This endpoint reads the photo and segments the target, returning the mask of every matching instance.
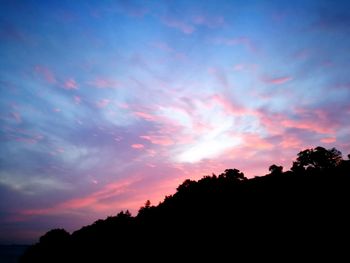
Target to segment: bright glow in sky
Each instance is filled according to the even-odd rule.
[[[71,231],[100,218],[115,214],[122,209],[130,209],[134,214],[148,198],[156,205],[166,195],[174,193],[176,187],[186,178],[196,179],[211,173],[219,173],[228,168],[238,168],[249,177],[266,174],[269,166],[274,163],[288,169],[298,152],[307,147],[336,147],[345,154],[350,153],[350,5],[348,1],[319,0],[301,1],[252,1],[248,0],[182,1],[1,1],[0,18],[0,144],[0,243],[31,242],[51,228],[58,227]]]

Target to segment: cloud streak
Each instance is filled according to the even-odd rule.
[[[285,77],[280,77],[274,78],[264,79],[264,82],[268,84],[280,85],[284,84],[293,80],[293,78],[289,76],[283,76]]]
[[[193,33],[195,31],[195,27],[188,23],[177,18],[168,16],[163,18],[162,19],[163,23],[167,26],[178,30],[185,34],[189,35]]]
[[[64,86],[63,84],[64,89],[70,90],[74,90],[78,89],[78,85],[76,81],[72,78],[67,79],[64,83]]]

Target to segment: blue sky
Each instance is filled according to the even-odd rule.
[[[71,231],[100,218],[115,214],[122,209],[130,209],[134,215],[147,198],[155,205],[187,178],[197,179],[206,174],[219,173],[228,168],[238,168],[249,177],[266,174],[271,163],[282,164],[287,171],[298,152],[305,148],[321,145],[327,148],[336,147],[346,155],[350,152],[350,74],[350,8],[348,1],[1,1],[0,22],[0,139],[1,145],[0,200],[0,219],[1,243],[31,243],[50,228],[63,227]]]

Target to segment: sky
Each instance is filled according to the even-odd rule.
[[[177,186],[187,178],[198,179],[205,175],[218,174],[229,168],[238,168],[249,178],[268,173],[268,167],[273,164],[282,165],[287,171],[300,150],[321,145],[326,148],[336,147],[346,156],[350,151],[350,1],[252,1],[248,0],[164,1],[12,1],[0,0],[0,239],[0,243],[32,243],[51,228],[63,228],[71,232],[98,219],[117,214],[121,210],[129,209],[134,216],[148,198],[155,206],[167,195],[173,194]]]

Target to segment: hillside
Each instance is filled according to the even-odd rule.
[[[177,189],[176,194],[166,197],[158,206],[152,206],[149,201],[139,211],[138,215],[134,217],[127,211],[94,223],[70,234],[62,229],[51,230],[40,238],[39,242],[31,247],[22,258],[20,262],[122,262],[137,259],[149,260],[162,259],[166,262],[172,259],[185,259],[189,256],[200,259],[215,255],[225,255],[233,259],[239,256],[250,257],[252,252],[263,251],[274,255],[278,252],[286,256],[299,255],[307,251],[314,251],[318,255],[336,249],[343,252],[347,250],[349,229],[350,171],[350,160],[343,160],[340,152],[335,149],[327,150],[321,147],[300,152],[290,171],[283,172],[283,168],[276,165],[270,166],[270,173],[264,176],[248,179],[238,169],[228,169],[219,175],[206,176],[198,181],[186,180]],[[160,255],[166,255],[165,259]]]

